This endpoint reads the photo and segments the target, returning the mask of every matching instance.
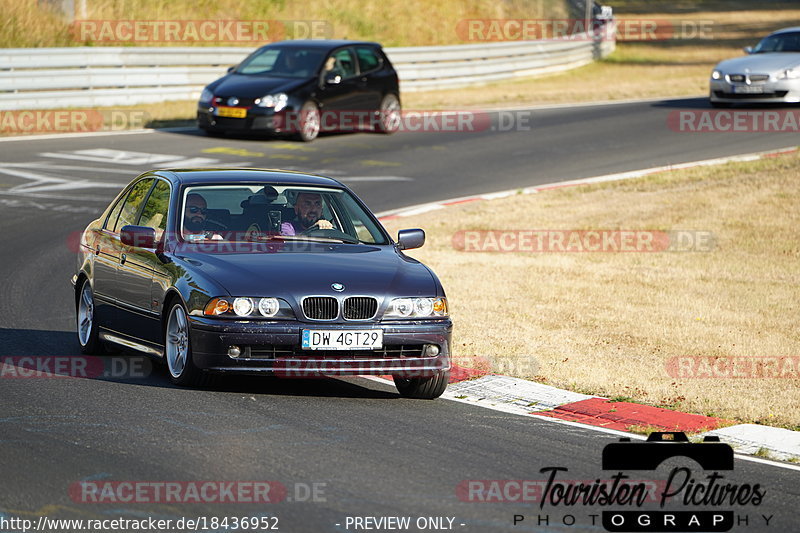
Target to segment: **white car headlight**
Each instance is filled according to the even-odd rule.
[[[236,315],[241,316],[249,316],[253,312],[254,308],[254,304],[252,298],[239,297],[234,299],[233,304],[233,310]]]
[[[277,298],[261,298],[258,305],[259,312],[266,317],[271,317],[275,316],[278,312],[280,308],[280,304]]]
[[[796,68],[788,69],[784,70],[781,76],[781,79],[796,79],[800,78],[800,67],[794,67]]]
[[[285,107],[288,101],[288,95],[285,93],[279,93],[264,96],[255,100],[255,105],[259,107],[269,108],[273,108],[276,113]]]
[[[713,80],[717,80],[722,79],[723,76],[721,71],[716,69],[712,71],[711,77]]]
[[[206,88],[204,88],[200,96],[200,101],[203,102],[211,102],[213,98],[214,97],[213,92]]]
[[[203,315],[209,317],[240,318],[250,318],[254,319],[265,318],[280,320],[296,318],[290,305],[284,299],[273,297],[217,297],[211,299],[202,310],[194,311],[189,314]]]
[[[444,317],[448,316],[447,304],[445,298],[437,297],[439,298],[397,298],[392,301],[384,314],[384,318],[415,318]]]

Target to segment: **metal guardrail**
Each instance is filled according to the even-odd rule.
[[[0,110],[118,106],[197,98],[205,85],[224,74],[228,66],[237,64],[252,50],[239,47],[76,47],[68,48],[0,49]],[[575,68],[607,55],[614,50],[615,42],[578,35],[565,40],[508,42],[428,47],[386,48],[386,52],[398,72],[403,92],[464,87],[498,80],[535,75]]]

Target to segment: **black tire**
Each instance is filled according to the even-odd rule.
[[[401,396],[408,398],[421,399],[435,399],[442,395],[448,385],[449,377],[449,371],[443,371],[434,376],[426,378],[405,378],[395,375],[393,379],[396,387]]]
[[[303,104],[300,110],[298,119],[297,130],[295,138],[303,142],[310,142],[314,140],[318,137],[320,130],[320,116],[319,109],[314,102],[308,101]]]
[[[94,306],[93,291],[88,278],[84,278],[76,294],[76,329],[81,353],[88,355],[102,355],[107,354],[104,343],[100,341],[99,336],[97,323],[94,319]]]
[[[190,336],[190,327],[186,310],[180,301],[172,301],[163,327],[164,349],[164,359],[166,363],[170,379],[174,384],[184,386],[206,386],[210,381],[209,375],[196,367],[193,363]]]
[[[387,134],[392,134],[399,130],[402,119],[401,112],[402,112],[400,102],[396,95],[390,93],[384,96],[381,102],[375,126],[375,130],[380,133]]]

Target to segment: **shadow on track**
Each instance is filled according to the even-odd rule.
[[[0,328],[0,379],[67,379],[71,378],[97,380],[138,386],[181,389],[170,382],[165,366],[158,361],[137,353],[121,351],[105,356],[86,356],[81,354],[74,332]],[[399,398],[399,394],[360,386],[349,379],[323,378],[309,378],[289,379],[270,376],[236,375],[217,375],[210,385],[202,389],[209,392],[262,395],[389,399]]]

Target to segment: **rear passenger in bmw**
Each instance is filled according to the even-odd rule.
[[[295,216],[294,220],[288,221],[281,224],[281,234],[286,235],[296,235],[314,229],[326,230],[333,229],[333,224],[322,217],[323,207],[323,201],[321,195],[316,193],[298,193],[294,206]]]

